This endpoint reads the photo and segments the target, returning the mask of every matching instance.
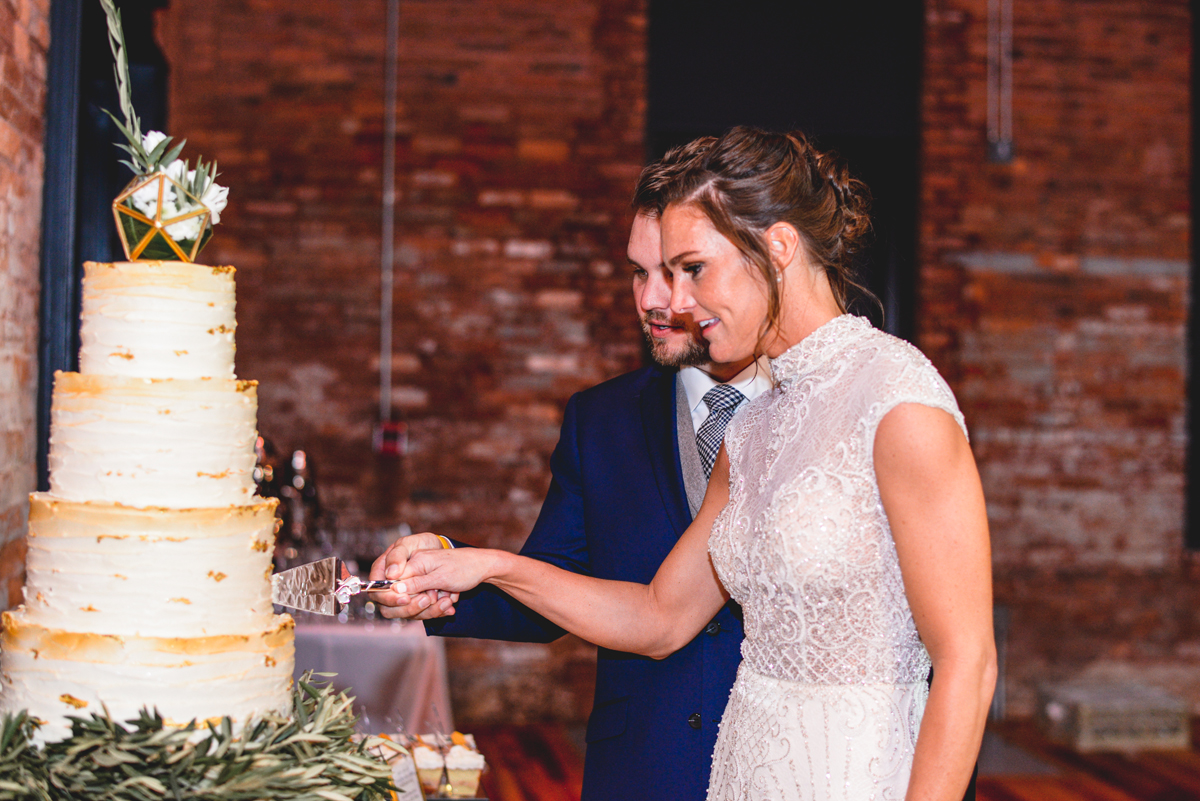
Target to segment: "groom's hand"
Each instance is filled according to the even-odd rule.
[[[452,596],[432,590],[409,596],[403,596],[389,589],[370,593],[371,600],[379,606],[383,618],[423,620],[438,618],[453,613],[453,604],[457,602],[457,593]],[[435,535],[427,532],[399,538],[373,563],[369,575],[370,580],[390,579],[397,580],[403,574],[412,555],[422,550],[443,549],[442,541]]]

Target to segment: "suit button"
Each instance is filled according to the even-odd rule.
[[[711,636],[717,635],[722,629],[720,623],[712,620],[705,628],[705,633]]]
[[[688,724],[694,729],[700,729],[702,724],[701,714],[697,713],[693,713],[688,719]]]

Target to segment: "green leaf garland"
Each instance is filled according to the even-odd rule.
[[[0,801],[200,801],[389,801],[392,787],[389,767],[371,752],[374,739],[359,740],[354,735],[353,697],[313,682],[309,673],[295,684],[291,719],[269,714],[253,720],[237,735],[228,716],[204,732],[193,723],[184,728],[166,727],[159,713],[143,710],[136,719],[120,724],[104,713],[72,718],[72,736],[39,748],[31,742],[37,724],[25,711],[0,718]]]

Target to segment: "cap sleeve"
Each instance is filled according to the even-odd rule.
[[[915,403],[943,410],[952,416],[969,442],[969,436],[964,417],[949,386],[927,357],[913,346],[900,340],[892,340],[889,345],[877,352],[860,377],[867,402],[863,417],[869,442],[873,442],[876,429],[884,416],[899,404]]]

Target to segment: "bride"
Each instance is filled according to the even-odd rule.
[[[732,595],[746,615],[743,659],[720,728],[710,779],[709,800],[961,800],[976,759],[996,675],[991,618],[990,550],[983,496],[961,414],[949,388],[921,352],[845,311],[854,289],[847,256],[867,226],[865,188],[831,157],[812,148],[805,138],[737,127],[700,155],[665,187],[661,221],[664,262],[672,275],[672,310],[699,322],[715,362],[732,362],[765,352],[776,388],[753,401],[729,424],[701,510],[649,585],[596,580],[502,551],[471,548],[388,553],[387,575],[400,581],[375,599],[395,609],[428,589],[461,592],[487,581],[554,622],[603,647],[663,658],[691,640]]]

